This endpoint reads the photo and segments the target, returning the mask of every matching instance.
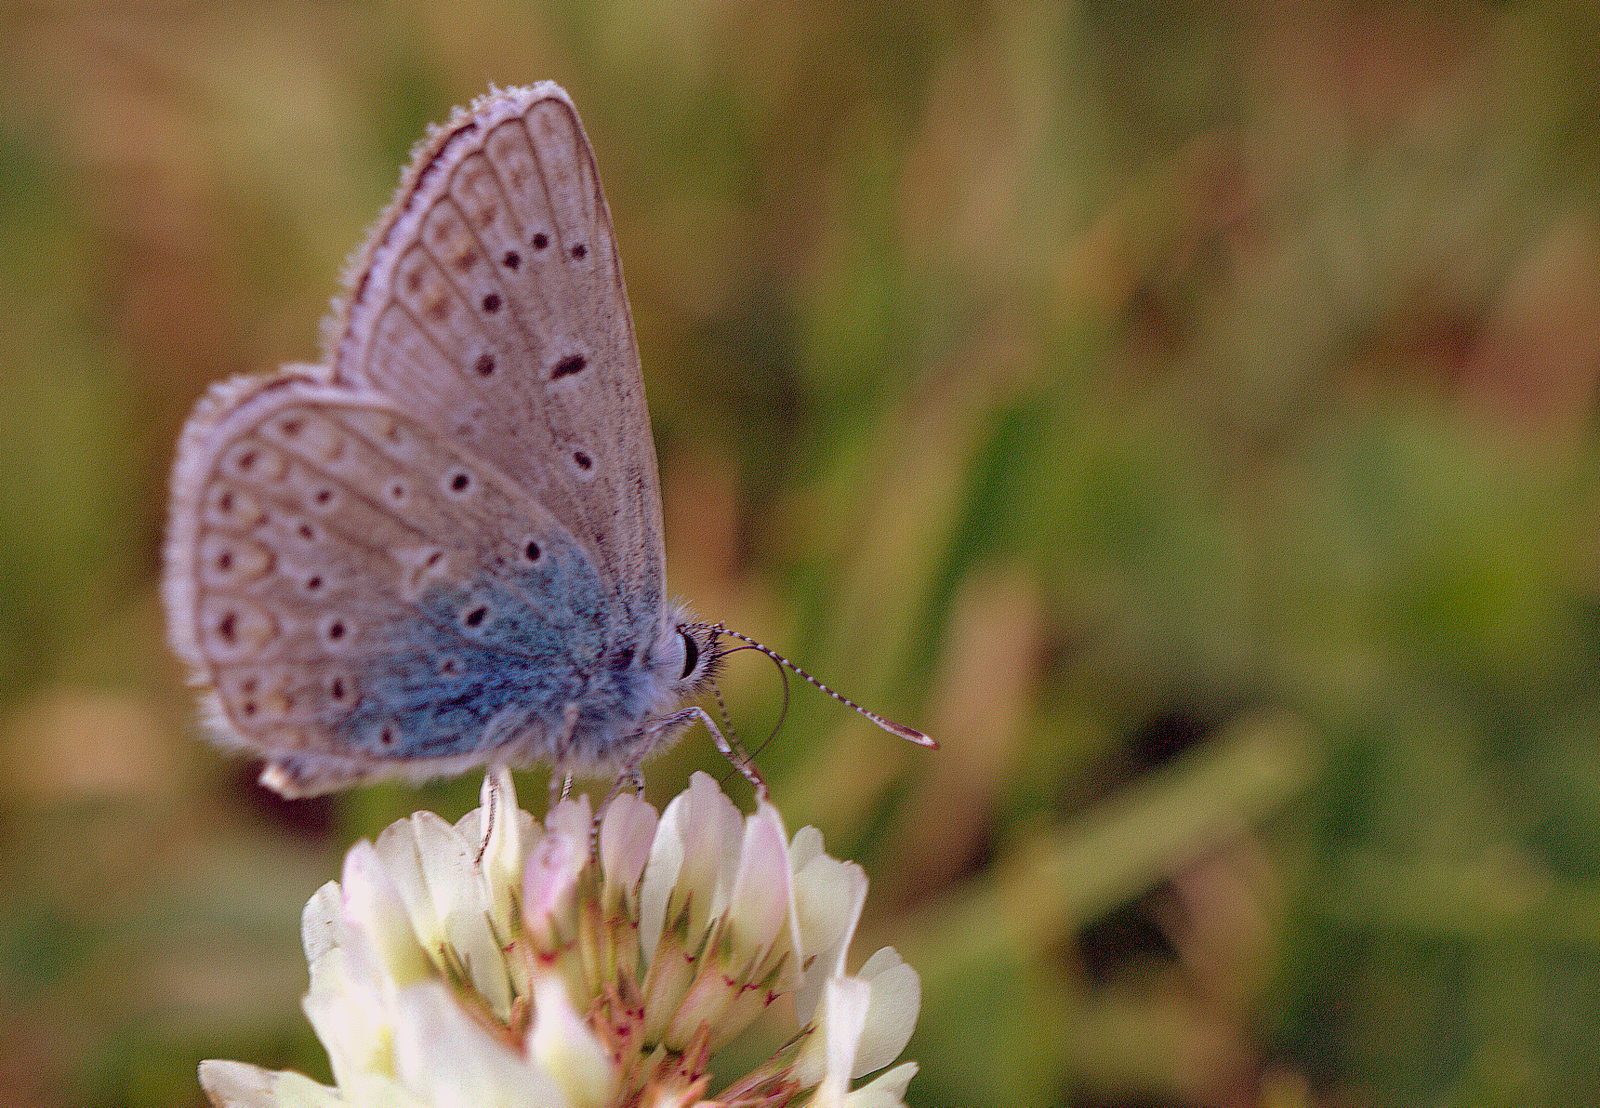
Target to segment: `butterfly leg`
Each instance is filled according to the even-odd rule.
[[[567,703],[564,708],[561,729],[552,741],[551,748],[554,753],[554,763],[559,766],[567,761],[568,749],[575,730],[580,708],[579,702],[573,701]],[[567,799],[571,795],[573,780],[572,773],[565,773],[561,779],[558,790],[557,779],[553,774],[550,780],[550,806]]]
[[[644,780],[641,767],[637,763],[625,766],[620,769],[612,786],[601,805],[602,809],[626,788],[641,796],[644,789]]]
[[[486,769],[487,795],[482,814],[480,843],[475,859],[475,864],[481,865],[488,848],[497,820],[501,818],[501,811],[504,806],[504,797],[499,785],[498,767],[492,765]]]
[[[748,777],[744,767],[754,770],[754,758],[744,746],[735,728],[719,687],[714,687],[715,694],[724,731],[712,727],[712,732],[718,739],[718,746],[731,763]],[[761,795],[766,795],[763,788]]]
[[[642,769],[637,764],[628,766],[620,770],[612,786],[596,810],[595,821],[597,828],[601,816],[615,798],[626,788],[630,788],[634,793],[642,798],[644,783]]]
[[[654,720],[647,726],[646,733],[650,738],[670,733],[696,720],[702,723],[711,734],[720,752],[753,786],[759,798],[768,797],[768,790],[764,780],[747,753],[731,744],[707,712],[698,706],[691,706]]]

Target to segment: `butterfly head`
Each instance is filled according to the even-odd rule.
[[[673,695],[679,699],[687,699],[713,685],[728,651],[720,648],[720,639],[724,632],[722,625],[695,621],[681,610],[673,623],[671,635],[664,642],[662,669],[671,674]]]

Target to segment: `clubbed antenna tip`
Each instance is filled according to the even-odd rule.
[[[896,736],[929,749],[938,749],[939,745],[936,740],[917,730],[891,720],[868,713],[864,713],[884,730]]]

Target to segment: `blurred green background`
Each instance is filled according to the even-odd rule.
[[[200,743],[154,595],[168,464],[180,421],[208,381],[312,358],[342,262],[387,200],[412,142],[488,85],[558,79],[583,111],[617,224],[661,450],[672,588],[866,702],[943,740],[937,754],[905,747],[803,687],[760,761],[792,828],[811,821],[874,878],[859,956],[892,941],[925,977],[913,1105],[1600,1105],[1600,470],[1594,412],[1600,345],[1600,17],[1589,3],[591,3],[9,2],[0,15],[0,1099],[15,1105],[199,1105],[193,1064],[213,1055],[327,1073],[302,1014],[298,911],[353,840],[420,806],[455,817],[475,803],[476,782],[362,790],[329,802],[273,803],[244,766]],[[776,720],[782,693],[770,668],[740,660],[724,688],[753,742]],[[658,804],[718,757],[697,732],[650,773]]]

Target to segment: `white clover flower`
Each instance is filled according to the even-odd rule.
[[[817,1108],[896,1108],[917,1066],[903,1063],[855,1090],[850,1083],[893,1062],[910,1037],[920,1006],[920,979],[890,948],[878,951],[852,976],[844,968],[868,882],[858,866],[828,857],[814,828],[788,839],[777,811],[764,798],[747,817],[702,773],[660,814],[636,796],[619,794],[595,823],[586,796],[556,804],[543,826],[518,809],[509,773],[495,769],[484,780],[484,805],[452,826],[430,813],[417,813],[349,851],[341,878],[315,893],[302,917],[311,982],[304,1009],[330,1055],[334,1088],[295,1074],[218,1060],[201,1063],[200,1082],[217,1108],[389,1108],[566,1108],[811,1105]],[[797,1032],[762,1065],[712,1091],[711,1056],[779,1001],[794,1006]]]

